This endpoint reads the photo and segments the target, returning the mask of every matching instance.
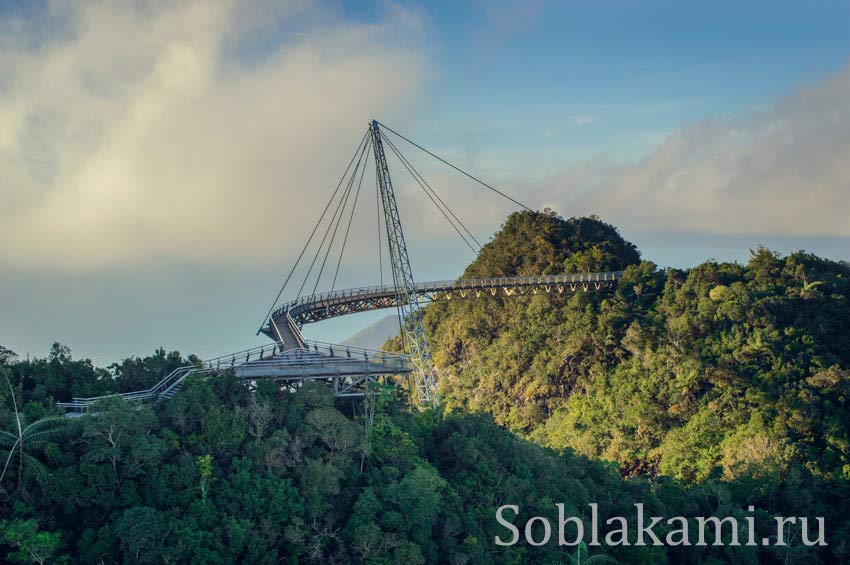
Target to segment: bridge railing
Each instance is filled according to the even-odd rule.
[[[253,361],[257,361],[280,354],[283,351],[277,343],[272,343],[250,348],[234,353],[219,356],[207,359],[201,362],[200,366],[205,369],[211,370],[231,368]]]
[[[318,353],[313,349],[296,349],[287,351],[284,355],[271,359],[262,360],[241,365],[242,368],[248,369],[260,367],[276,368],[297,367],[308,367],[312,365],[332,366],[337,365],[349,365],[353,363],[363,363],[369,365],[379,365],[386,369],[393,369],[401,373],[409,372],[412,368],[408,357],[403,355],[378,354],[374,355],[357,355],[353,353],[349,357],[343,346],[342,348],[336,349],[333,356]]]
[[[195,365],[189,365],[180,367],[174,370],[158,382],[148,389],[93,397],[76,397],[68,402],[58,402],[57,405],[62,408],[75,411],[84,412],[100,401],[110,398],[119,398],[129,401],[143,401],[155,398],[179,385],[189,374],[200,372],[204,372],[206,370]]]
[[[257,346],[234,353],[206,359],[198,364],[179,367],[148,389],[93,397],[75,397],[70,401],[57,403],[58,406],[73,411],[84,412],[100,401],[110,398],[120,398],[124,400],[140,402],[157,398],[173,390],[191,374],[204,373],[237,368],[249,364],[260,366],[300,366],[313,363],[329,364],[350,362],[354,360],[378,364],[397,369],[402,372],[409,370],[410,362],[406,355],[343,345],[314,341],[306,341],[307,347],[282,351],[277,344]]]
[[[345,360],[354,359],[365,359],[372,361],[381,363],[398,362],[408,362],[408,356],[404,354],[337,344],[334,344],[309,340],[307,344],[310,351],[335,359]]]
[[[343,359],[347,358],[396,360],[407,356],[400,354],[351,346],[327,343],[313,340],[306,340],[306,347],[286,350],[281,350],[277,344],[271,344],[253,347],[242,351],[205,360],[201,364],[202,368],[212,370],[234,368],[250,362],[267,361],[277,363],[287,362],[287,358],[295,358],[301,356],[314,358],[316,354]]]
[[[470,279],[460,279],[453,281],[439,281],[427,282],[417,285],[417,289],[428,290],[440,290],[446,288],[458,289],[463,288],[480,288],[506,286],[518,286],[560,284],[572,284],[613,281],[619,280],[623,276],[623,271],[616,272],[560,274],[554,275],[540,275],[513,277],[478,278]]]
[[[274,310],[272,317],[275,318],[297,306],[332,299],[340,299],[378,293],[395,293],[395,287],[385,285],[383,286],[374,286],[362,287],[326,292],[302,297],[284,304]]]
[[[580,273],[510,277],[503,277],[445,280],[424,282],[416,285],[417,291],[435,291],[459,289],[530,286],[556,284],[575,284],[599,282],[611,282],[621,279],[624,271],[598,273]],[[280,306],[273,313],[271,317],[275,318],[299,306],[328,301],[344,301],[348,299],[377,294],[392,294],[397,291],[392,285],[362,287],[328,292],[301,297]]]

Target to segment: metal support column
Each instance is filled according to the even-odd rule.
[[[401,331],[408,349],[413,367],[413,387],[420,405],[436,406],[438,402],[435,376],[423,323],[420,300],[412,272],[395,197],[381,137],[381,133],[378,122],[373,120],[370,129],[380,191],[383,207],[395,289],[398,294],[398,305],[401,323]]]

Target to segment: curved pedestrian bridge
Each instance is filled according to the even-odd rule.
[[[414,298],[428,302],[486,296],[518,296],[543,293],[556,294],[597,291],[614,287],[624,271],[597,273],[582,273],[517,277],[498,277],[425,282],[416,284],[415,293],[408,294],[394,286],[385,285],[341,290],[306,296],[282,305],[273,311],[267,323],[261,331],[286,348],[295,348],[303,346],[303,339],[298,329],[304,324],[355,313],[399,306]]]
[[[56,404],[74,417],[88,412],[100,402],[108,398],[120,398],[127,401],[146,402],[170,399],[180,390],[188,377],[197,374],[218,374],[231,370],[236,377],[246,382],[262,379],[271,379],[286,387],[293,389],[308,381],[324,382],[330,385],[337,396],[362,396],[368,393],[370,385],[391,377],[409,374],[413,369],[408,355],[305,340],[302,347],[284,350],[280,344],[269,344],[205,360],[197,364],[177,368],[149,389],[96,397],[78,398]]]
[[[538,275],[526,277],[502,277],[425,282],[416,284],[415,296],[428,302],[485,296],[520,296],[528,294],[557,294],[593,291],[612,288],[623,275],[623,270],[604,273],[578,273],[559,275]],[[289,324],[287,318],[298,326],[341,316],[385,308],[393,308],[410,300],[411,296],[390,285],[355,288],[305,296],[284,304],[273,311],[267,324],[261,331],[276,341],[289,341],[279,339],[278,330],[285,332]]]

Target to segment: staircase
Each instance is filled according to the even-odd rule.
[[[208,371],[208,369],[199,368],[193,365],[177,368],[149,389],[138,391],[93,397],[75,397],[71,401],[57,403],[58,407],[65,408],[71,414],[81,414],[89,411],[89,409],[100,401],[109,398],[120,398],[130,401],[142,402],[151,400],[158,401],[172,398],[180,389],[185,378],[191,374]]]
[[[59,407],[66,409],[70,417],[83,415],[99,402],[108,398],[121,398],[128,401],[141,402],[151,401],[156,402],[173,398],[181,389],[186,378],[194,374],[213,374],[232,370],[239,379],[246,381],[267,378],[295,383],[310,380],[322,380],[332,383],[338,395],[360,395],[358,391],[352,392],[353,385],[365,383],[376,376],[402,375],[411,372],[409,358],[405,355],[305,340],[293,322],[288,335],[300,347],[290,348],[281,343],[260,346],[206,360],[196,365],[183,366],[174,370],[153,386],[145,390],[87,398],[74,398],[70,401],[57,403]]]

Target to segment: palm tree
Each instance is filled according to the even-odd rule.
[[[616,564],[618,562],[613,558],[604,554],[600,554],[593,556],[589,556],[589,550],[587,544],[581,541],[576,548],[575,554],[567,556],[572,565],[589,565],[597,563],[612,563]]]
[[[2,371],[10,390],[14,413],[14,421],[11,431],[0,430],[0,457],[5,459],[0,476],[1,485],[13,458],[17,454],[17,489],[21,488],[24,470],[25,468],[40,474],[45,473],[45,468],[43,464],[31,455],[31,451],[43,449],[47,444],[50,438],[54,437],[60,433],[68,421],[63,417],[45,417],[28,424],[24,420],[18,409],[15,393],[10,381],[7,371]]]
[[[800,293],[802,297],[807,299],[814,297],[813,289],[824,284],[825,283],[821,281],[817,281],[809,282],[804,278],[802,287]]]

